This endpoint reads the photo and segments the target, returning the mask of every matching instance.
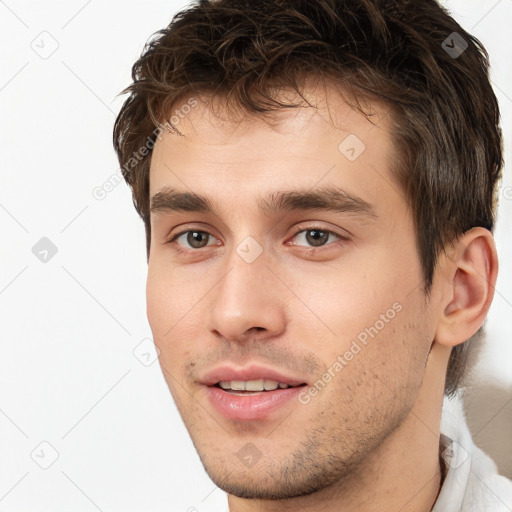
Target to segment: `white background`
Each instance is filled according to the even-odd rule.
[[[214,486],[205,473],[170,396],[157,362],[147,367],[134,356],[146,353],[151,334],[145,315],[145,283],[146,265],[144,227],[133,207],[128,187],[119,180],[119,168],[111,141],[114,120],[124,98],[115,97],[131,81],[130,70],[150,35],[168,24],[173,14],[187,4],[180,1],[121,1],[77,0],[36,2],[0,0],[0,45],[3,54],[0,69],[1,147],[0,228],[2,234],[0,276],[0,508],[3,512],[68,511],[226,511],[226,494]],[[495,299],[488,321],[488,339],[473,379],[474,389],[468,401],[471,426],[477,442],[497,459],[501,470],[511,478],[512,329],[509,320],[512,314],[512,181],[510,166],[505,172],[496,237],[501,264]],[[507,146],[506,158],[511,159],[512,70],[510,66],[512,0],[455,0],[446,3],[460,23],[484,42],[491,56],[493,82],[500,101]],[[31,250],[42,237],[48,237],[59,251],[45,264]],[[101,201],[93,197],[93,189],[115,184]],[[53,49],[57,50],[45,60],[37,54]],[[49,464],[58,452],[58,459],[46,470],[39,466]]]

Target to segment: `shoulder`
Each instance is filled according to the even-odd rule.
[[[479,512],[484,510],[488,512],[510,512],[512,508],[512,481],[503,476],[499,475],[496,465],[493,460],[474,444],[465,417],[462,405],[459,399],[450,400],[445,398],[441,423],[441,430],[447,446],[441,451],[441,456],[446,466],[446,477],[435,505],[431,512]]]

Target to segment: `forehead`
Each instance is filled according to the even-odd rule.
[[[377,185],[384,194],[387,188],[396,195],[397,186],[390,171],[394,153],[394,146],[389,130],[388,110],[385,105],[375,102],[363,105],[372,114],[369,118],[349,105],[333,86],[306,88],[304,94],[313,106],[298,107],[272,112],[265,118],[244,112],[233,118],[213,97],[187,97],[173,107],[174,116],[172,120],[184,136],[163,132],[153,151],[150,172],[150,198],[154,197],[165,189],[216,197],[215,203],[219,205],[233,203],[235,190],[237,198],[244,202],[251,201],[260,208],[269,203],[263,198],[284,190],[328,189],[339,188],[346,194],[370,205]],[[288,101],[297,101],[289,91],[286,97]],[[194,105],[180,110],[180,105]]]

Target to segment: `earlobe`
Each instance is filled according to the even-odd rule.
[[[468,231],[456,242],[451,257],[443,260],[441,264],[445,266],[442,273],[442,286],[446,288],[445,300],[440,306],[440,315],[436,336],[436,342],[446,346],[455,346],[467,340],[481,327],[490,307],[493,298],[498,269],[498,262],[495,244],[492,234],[486,229],[479,227]]]

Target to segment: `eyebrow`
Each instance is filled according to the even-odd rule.
[[[280,213],[301,210],[319,210],[340,213],[355,213],[371,218],[377,218],[374,208],[371,204],[356,196],[348,193],[340,188],[332,186],[315,187],[315,190],[308,189],[300,190],[291,190],[275,192],[263,198],[259,198],[257,205],[260,212],[269,217]],[[209,213],[219,216],[219,212],[211,198],[194,193],[178,191],[169,187],[164,187],[150,199],[150,212],[194,212]]]

